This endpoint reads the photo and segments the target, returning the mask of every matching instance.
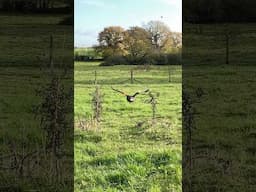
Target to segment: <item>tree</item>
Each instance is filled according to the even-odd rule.
[[[135,64],[141,64],[146,55],[149,53],[151,44],[150,38],[150,34],[143,28],[139,27],[131,27],[130,29],[125,32],[124,44],[126,53],[125,51],[126,56],[130,63]]]
[[[98,38],[99,45],[93,46],[97,53],[103,55],[104,62],[102,65],[134,64],[165,64],[169,62],[167,57],[169,53],[180,51],[181,45],[181,33],[175,33],[171,32],[169,28],[162,22],[158,21],[151,21],[146,25],[142,27],[134,26],[125,31],[122,27],[116,26],[112,26],[104,28],[104,30],[99,33]]]
[[[172,33],[171,38],[172,36],[173,47],[176,48],[181,48],[182,46],[182,34],[177,32],[176,33]]]
[[[151,43],[154,49],[158,51],[167,51],[171,46],[172,48],[172,43],[171,32],[168,26],[166,26],[163,22],[159,21],[149,21],[144,27],[149,33],[150,35]]]
[[[103,31],[99,33],[99,35],[98,39],[99,43],[98,50],[102,51],[103,55],[103,57],[107,58],[107,57],[115,55],[124,55],[124,47],[123,43],[124,39],[124,34],[125,30],[121,27],[117,26],[112,26],[108,27],[105,27]]]

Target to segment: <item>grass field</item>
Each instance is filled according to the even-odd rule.
[[[255,171],[255,94],[255,79],[256,69],[255,64],[256,56],[255,52],[256,34],[256,25],[252,24],[192,25],[184,24],[183,43],[183,91],[189,95],[193,111],[192,119],[194,123],[191,140],[192,140],[191,155],[187,158],[185,154],[189,153],[189,146],[184,146],[183,150],[184,168],[183,175],[185,191],[195,191],[199,192],[210,191],[254,191],[256,178]],[[229,64],[225,64],[226,58],[226,45],[225,36],[227,29],[230,33],[229,49],[230,51],[230,60]],[[188,131],[183,126],[183,140],[186,144],[189,135]],[[199,25],[203,31],[200,33],[196,32]],[[198,97],[197,90],[200,89],[203,94]],[[189,162],[191,156],[191,170]]]
[[[54,175],[54,171],[51,168],[51,158],[49,153],[42,153],[46,147],[46,135],[40,123],[40,116],[35,116],[35,107],[39,105],[42,101],[42,97],[37,95],[37,90],[41,89],[46,86],[51,79],[49,72],[46,68],[49,64],[49,56],[50,36],[53,35],[53,61],[55,65],[69,65],[73,66],[73,37],[73,27],[70,25],[58,25],[68,15],[26,14],[14,14],[6,15],[0,14],[0,23],[4,26],[0,30],[1,35],[0,39],[1,43],[0,64],[0,114],[0,144],[0,191],[70,191],[73,187],[73,148],[73,121],[69,121],[70,126],[66,141],[68,147],[65,147],[65,157],[59,159],[60,165],[59,169],[63,170],[61,180]],[[73,82],[73,70],[69,73],[66,82]],[[68,105],[73,109],[73,104]]]
[[[101,67],[96,63],[77,62],[75,65],[75,191],[89,191],[87,192],[100,191],[141,191],[158,192],[181,191],[181,84],[181,66],[171,66],[171,83],[168,82],[168,68],[164,66],[159,67],[155,66],[149,71],[138,69],[134,69],[134,76],[137,81],[130,85],[130,69],[135,66],[123,66]],[[92,114],[91,93],[95,91],[94,79],[95,69],[97,72],[97,81],[104,96],[102,121],[97,129],[92,127],[87,131],[83,131],[79,126],[79,121],[90,118]],[[134,103],[128,103],[124,97],[111,89],[111,85],[128,93],[131,93],[148,88],[154,92],[160,93],[157,109],[157,121],[154,126],[151,123],[151,105],[144,102],[148,98],[144,95],[139,95],[137,99]]]
[[[130,69],[135,66],[123,66],[99,67],[97,63],[89,63],[77,62],[75,66],[75,191],[137,191],[165,192],[181,190],[181,66],[171,66],[171,83],[168,82],[168,69],[164,66],[159,67],[155,66],[149,71],[134,69],[135,83],[130,85]],[[255,121],[255,76],[256,72],[255,65],[256,56],[255,51],[256,28],[254,24],[231,24],[230,30],[236,33],[230,42],[230,65],[225,65],[225,48],[224,33],[225,25],[202,25],[202,34],[193,32],[196,27],[188,26],[193,31],[183,38],[184,54],[188,56],[189,61],[184,58],[183,83],[191,97],[196,110],[195,118],[196,126],[191,138],[195,141],[192,155],[195,159],[193,165],[198,172],[192,172],[194,179],[194,191],[206,191],[210,188],[214,191],[254,191],[255,187]],[[42,131],[39,126],[40,122],[35,120],[32,109],[40,100],[35,94],[35,88],[46,83],[38,66],[47,64],[49,55],[49,34],[54,34],[56,63],[65,62],[72,59],[61,51],[65,34],[73,31],[71,26],[55,26],[62,18],[51,16],[47,17],[43,16],[8,16],[0,15],[1,23],[6,27],[0,28],[1,36],[0,92],[1,130],[1,157],[13,153],[12,143],[16,144],[16,151],[20,152],[25,148],[25,154],[41,146],[42,142]],[[20,177],[15,169],[1,169],[1,190],[11,186],[10,191],[18,191],[39,190],[52,191],[58,188],[63,191],[63,185],[56,186],[50,181],[47,164],[42,163],[31,168],[32,175]],[[94,71],[97,70],[97,80],[104,97],[102,121],[98,129],[81,130],[79,126],[79,119],[90,118],[92,114],[91,103],[91,94],[95,89],[94,83]],[[110,85],[130,93],[147,88],[160,93],[157,111],[157,123],[151,127],[151,106],[144,102],[146,96],[139,95],[135,103],[130,104],[126,102],[125,98],[111,90]],[[195,91],[200,86],[205,94],[198,100]],[[1,160],[1,166],[8,166],[14,159]],[[72,40],[67,38],[67,45],[71,46]],[[208,175],[209,169],[213,173]],[[45,187],[45,183],[52,184]],[[186,138],[186,133],[182,136]]]
[[[1,46],[0,44],[1,51],[0,55],[1,61],[0,66],[46,66],[49,61],[50,36],[53,35],[53,47],[54,61],[55,65],[63,65],[64,61],[67,63],[72,63],[73,59],[73,54],[70,50],[73,46],[73,39],[69,38],[73,35],[73,27],[70,25],[59,25],[59,21],[60,22],[68,16],[66,15],[31,15],[27,14],[23,15],[0,15],[1,24],[6,27],[0,29],[1,37],[0,35]]]

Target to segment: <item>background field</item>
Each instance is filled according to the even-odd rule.
[[[73,46],[73,39],[69,38],[73,35],[73,27],[70,25],[64,25],[60,24],[68,15],[39,15],[24,15],[20,14],[14,15],[1,15],[0,13],[1,24],[6,27],[0,29],[1,37],[0,35],[1,46],[0,44],[1,51],[0,55],[1,61],[0,66],[22,66],[20,67],[29,66],[34,67],[41,66],[39,67],[46,66],[49,62],[49,58],[50,36],[53,35],[53,45],[54,63],[57,67],[57,65],[63,65],[65,60],[65,63],[72,63],[73,59],[69,49]]]
[[[65,140],[67,143],[65,149],[64,155],[58,156],[60,164],[59,170],[64,170],[58,179],[51,168],[51,157],[46,151],[46,143],[47,137],[40,121],[41,114],[36,116],[36,112],[35,108],[42,103],[43,98],[36,93],[46,87],[52,78],[49,74],[49,58],[50,36],[53,35],[53,63],[57,66],[67,65],[73,68],[73,27],[70,25],[63,25],[59,23],[70,15],[56,14],[14,14],[6,15],[0,14],[0,23],[4,26],[0,30],[0,47],[1,51],[0,56],[0,121],[0,189],[2,191],[69,191],[73,189],[73,111],[72,117],[68,119],[69,128],[65,130],[68,134]],[[62,84],[69,88],[73,88],[73,72],[71,68]],[[69,105],[69,112],[73,110],[72,101]],[[72,83],[70,87],[69,81]]]
[[[181,191],[181,79],[181,66],[171,66],[171,83],[168,82],[168,66],[154,66],[148,71],[131,66],[124,66],[98,67],[99,63],[77,62],[75,65],[75,191],[145,191],[158,192]],[[91,93],[95,91],[94,79],[95,69],[97,72],[97,81],[104,96],[103,111],[102,121],[98,129],[92,128],[88,131],[82,131],[79,125],[79,121],[90,118],[92,114]],[[128,93],[131,93],[148,88],[154,92],[160,92],[159,103],[157,106],[157,122],[153,127],[151,124],[151,105],[144,102],[148,97],[140,94],[134,103],[128,103],[125,97],[113,91],[110,87],[111,85]],[[134,76],[137,81],[130,85],[130,69],[134,67]]]
[[[255,106],[255,76],[256,72],[255,61],[256,57],[255,52],[256,28],[256,24],[208,24],[194,25],[184,23],[183,32],[183,92],[189,95],[191,106],[191,113],[190,120],[194,122],[191,127],[191,138],[189,138],[189,130],[185,126],[185,121],[183,121],[183,159],[184,161],[183,168],[184,191],[253,191],[255,188],[256,175],[255,174]],[[225,64],[226,60],[226,36],[227,31],[230,35],[229,46],[229,64]],[[187,114],[184,112],[183,117]]]

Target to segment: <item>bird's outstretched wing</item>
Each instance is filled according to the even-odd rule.
[[[151,90],[147,89],[143,91],[138,92],[141,94],[146,94]]]
[[[128,95],[122,91],[115,89],[111,86],[112,90],[113,90],[122,94],[126,96]]]
[[[149,89],[145,89],[147,90],[137,92],[133,95],[134,97],[139,94],[144,95],[148,94],[149,93]]]

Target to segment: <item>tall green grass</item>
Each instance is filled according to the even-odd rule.
[[[99,67],[97,63],[76,62],[75,65],[75,177],[75,191],[149,191],[153,192],[162,191],[181,191],[181,66],[171,66],[172,76],[172,82],[168,83],[168,67],[163,66],[159,67],[154,66],[148,71],[141,69],[134,69],[134,77],[139,81],[131,85],[129,80],[130,70],[135,66],[123,66]],[[84,131],[79,128],[79,120],[88,118],[92,115],[91,104],[91,93],[95,90],[94,79],[95,69],[97,72],[97,81],[101,88],[101,92],[104,94],[103,115],[103,119],[98,130],[93,129],[88,131]],[[124,97],[111,89],[111,85],[126,92],[131,93],[148,88],[153,91],[160,93],[157,111],[157,123],[152,126],[151,119],[151,105],[144,102],[148,98],[144,95],[139,95],[134,103],[128,103]]]

